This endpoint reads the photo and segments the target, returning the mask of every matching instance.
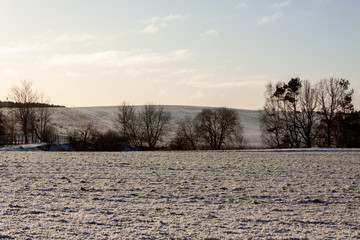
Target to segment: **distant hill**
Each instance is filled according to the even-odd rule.
[[[118,106],[106,106],[102,107],[88,107],[66,108],[53,108],[54,113],[52,116],[52,125],[57,128],[60,134],[66,134],[83,125],[90,123],[97,129],[101,131],[106,131],[110,129],[114,129],[114,121],[118,110]],[[249,110],[235,109],[238,113],[244,128],[244,134],[249,146],[257,147],[262,146],[260,128],[259,115],[259,111],[253,110]],[[172,123],[175,129],[176,122],[186,116],[194,116],[201,111],[204,107],[192,106],[175,106],[165,105],[164,108],[171,113],[172,119]],[[135,106],[138,111],[144,106]]]
[[[10,101],[0,101],[0,108],[19,108],[24,106],[24,104],[23,103],[19,103]],[[54,108],[65,107],[63,106],[50,104],[40,103],[30,103],[30,107],[36,108],[41,107],[49,107]]]

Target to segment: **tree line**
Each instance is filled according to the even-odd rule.
[[[349,88],[350,84],[349,80],[333,78],[325,79],[313,85],[307,80],[303,81],[299,78],[292,78],[288,83],[280,82],[273,84],[268,84],[266,88],[265,99],[265,104],[260,116],[261,123],[262,139],[265,144],[270,147],[277,148],[324,147],[360,147],[360,112],[354,111],[354,107],[352,103],[352,97],[354,90]]]
[[[67,138],[73,149],[78,150],[108,151],[130,149],[147,149],[152,150],[162,148],[189,150],[202,149],[220,149],[237,148],[245,146],[242,131],[242,126],[235,110],[227,108],[204,109],[194,117],[187,116],[174,124],[170,113],[162,105],[145,105],[142,110],[136,111],[135,106],[124,103],[118,108],[113,129],[106,132],[98,131],[91,122],[71,131],[69,129]],[[11,87],[9,97],[11,101],[1,102],[0,106],[0,145],[16,143],[16,135],[21,131],[25,144],[37,140],[43,142],[52,142],[57,131],[51,124],[53,112],[52,108],[57,106],[50,104],[50,99],[34,90],[31,82],[25,80],[18,86]],[[3,110],[1,106],[5,106],[7,110]]]
[[[322,80],[314,85],[299,78],[292,78],[288,83],[280,82],[266,85],[265,103],[260,115],[262,139],[267,146],[273,148],[334,147],[360,147],[360,111],[354,111],[352,101],[353,89],[349,88],[350,84],[349,80],[332,78]],[[196,116],[185,116],[181,119],[174,120],[164,106],[149,104],[139,108],[124,102],[118,109],[112,129],[106,132],[98,131],[93,124],[88,123],[74,130],[68,131],[67,138],[70,145],[76,150],[111,151],[138,149],[152,150],[161,148],[183,150],[212,149],[212,150],[245,148],[246,142],[244,138],[242,124],[236,110],[224,107],[218,108],[203,108]],[[51,123],[52,119],[52,108],[57,106],[50,104],[50,99],[34,90],[30,81],[23,81],[20,86],[13,86],[10,90],[9,97],[13,104],[5,111],[0,106],[0,146],[14,141],[17,133],[21,132],[25,139],[25,143],[33,142],[35,138],[43,142],[52,142],[56,134],[56,130]],[[5,135],[11,140],[3,140]]]
[[[194,117],[187,116],[177,121],[174,125],[170,112],[166,111],[164,106],[147,104],[141,109],[137,110],[135,106],[123,103],[118,109],[114,123],[115,129],[102,133],[93,128],[92,124],[88,124],[81,129],[75,131],[69,135],[70,144],[77,150],[90,150],[101,151],[124,150],[138,149],[151,150],[164,148],[168,149],[185,150],[210,149],[214,150],[225,149],[243,148],[245,143],[242,130],[242,126],[237,113],[234,109],[224,108],[204,108]]]
[[[56,138],[56,130],[51,124],[51,117],[52,113],[51,108],[58,107],[63,107],[50,104],[50,99],[45,97],[43,93],[39,93],[33,89],[32,82],[24,80],[20,86],[13,85],[10,90],[9,97],[12,101],[0,102],[0,145],[10,145],[18,143],[18,133],[20,132],[23,140],[20,141],[25,144],[37,141],[46,142],[53,142]],[[4,108],[8,109],[4,112]]]
[[[31,103],[25,103],[9,101],[0,101],[0,108],[21,108],[26,107],[39,108],[43,107],[54,108],[63,108],[66,106],[60,105],[53,105],[55,104],[37,102]]]

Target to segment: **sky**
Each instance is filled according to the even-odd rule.
[[[315,83],[325,78],[331,77],[348,79],[354,91],[354,104],[356,109],[360,109],[360,0],[354,0],[208,0],[20,0],[0,0],[0,100],[6,101],[12,86],[20,85],[23,80],[32,81],[34,89],[51,98],[52,103],[70,107],[93,106],[112,106],[121,104],[125,101],[133,105],[151,104],[226,107],[259,110],[264,104],[265,86],[270,82],[288,82],[293,76]]]

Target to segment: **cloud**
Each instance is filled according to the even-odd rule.
[[[248,8],[248,4],[245,2],[241,3],[240,3],[235,6],[235,9],[247,9]]]
[[[215,29],[211,29],[207,31],[202,34],[203,37],[215,37],[219,35],[219,32]]]
[[[61,35],[55,38],[54,37],[54,42],[59,43],[63,43],[80,42],[86,42],[91,41],[96,39],[97,38],[93,35],[88,34],[84,33],[65,33]]]
[[[83,46],[87,46],[98,43],[99,41],[96,36],[88,34],[82,33],[84,34],[72,33],[65,33],[56,35],[51,33],[49,34],[39,35],[29,38],[27,42],[11,42],[5,45],[0,46],[0,54],[4,55],[8,55],[27,54],[27,53],[32,54],[35,52],[42,52],[49,51],[61,48],[69,48],[69,45],[72,44]]]
[[[290,1],[288,0],[286,1],[275,3],[272,4],[272,7],[277,8],[283,8],[289,5],[290,3]]]
[[[176,15],[170,15],[162,19],[165,21],[180,20],[187,20],[188,18],[188,16],[178,14]]]
[[[169,93],[165,90],[160,90],[162,91],[159,91],[157,95],[160,96],[167,96],[168,94]]]
[[[243,71],[245,67],[242,65],[238,65],[240,66],[236,66],[234,70],[237,72]]]
[[[149,24],[162,23],[177,20],[183,21],[188,19],[188,16],[183,15],[179,14],[171,14],[165,17],[158,17],[160,16],[153,17],[144,21],[144,23]]]
[[[260,25],[269,23],[274,21],[282,17],[284,15],[280,12],[278,12],[270,16],[265,16],[257,20],[257,24]]]
[[[170,62],[185,61],[190,59],[192,55],[190,51],[186,49],[182,49],[178,50],[174,50],[166,53],[158,53],[145,50],[121,51],[116,51],[112,50],[85,54],[59,54],[52,57],[43,57],[41,63],[53,66],[72,65],[81,65],[95,67],[112,67],[116,68],[121,67],[144,66],[149,65],[162,64]]]
[[[187,84],[187,85],[198,88],[217,89],[231,88],[235,88],[239,87],[255,85],[258,86],[264,86],[266,83],[266,81],[262,80],[243,80],[239,81],[230,81],[224,82],[218,81],[220,82],[201,81],[195,82],[197,81],[189,81]]]
[[[162,28],[168,25],[166,24],[171,21],[184,21],[188,19],[188,16],[183,15],[179,14],[170,14],[170,15],[163,17],[156,16],[146,20],[142,21],[144,23],[147,25],[144,29],[139,32],[145,33],[149,33],[153,34],[159,32],[161,28]]]
[[[329,2],[331,2],[331,0],[313,0],[313,2],[321,4],[325,4]]]
[[[172,73],[175,75],[184,74],[194,73],[196,70],[192,69],[181,69],[179,70],[178,70]]]
[[[49,45],[55,45],[76,44],[80,44],[88,46],[92,44],[96,43],[100,40],[95,36],[87,33],[83,33],[65,32],[67,33],[57,34],[51,33],[40,35],[34,36],[31,40],[36,42],[37,43],[41,43]]]
[[[199,73],[198,74],[191,77],[188,80],[180,82],[179,84],[186,85],[192,87],[204,89],[219,89],[234,88],[246,86],[264,86],[268,81],[269,77],[270,76],[266,74],[258,75],[244,76],[244,77],[228,81],[217,80],[216,77],[207,74],[203,74]]]
[[[154,68],[153,66],[149,67],[144,67],[132,66],[134,67],[130,67],[124,71],[125,74],[132,77],[137,77],[142,75],[157,74],[161,73],[166,71],[166,69],[160,68]]]
[[[16,70],[12,68],[7,68],[9,69],[4,69],[2,72],[2,74],[8,76],[12,77],[14,76],[18,76],[19,74]]]
[[[150,33],[154,34],[160,31],[160,28],[157,27],[153,25],[150,25],[146,27],[140,32],[145,33]]]
[[[195,93],[196,94],[190,97],[193,98],[200,99],[204,97],[206,95],[202,92],[204,91],[199,90]]]
[[[49,48],[50,47],[46,44],[28,44],[18,43],[14,44],[14,43],[6,47],[0,47],[0,53],[3,54],[9,54],[20,53],[33,52],[45,50]]]
[[[204,79],[209,78],[210,76],[209,74],[200,73],[193,75],[191,78],[191,82],[197,82]]]

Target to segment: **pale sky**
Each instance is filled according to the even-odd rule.
[[[265,86],[268,82],[287,81],[294,77],[315,82],[328,77],[347,78],[355,91],[354,98],[355,109],[360,109],[360,0],[354,0],[222,0],[30,0],[0,0],[0,100],[5,101],[11,85],[18,85],[24,80],[31,80],[35,89],[50,97],[53,103],[70,107],[119,105],[124,101],[134,104],[144,104],[220,106],[248,109],[261,109],[264,103]]]

